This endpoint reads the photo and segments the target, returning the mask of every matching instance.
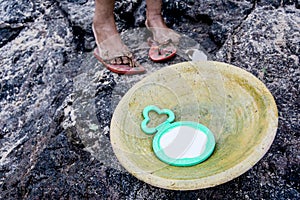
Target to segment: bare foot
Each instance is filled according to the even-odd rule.
[[[171,39],[173,43],[179,43],[180,35],[171,29],[167,27],[161,15],[156,15],[154,16],[148,17],[145,23],[146,27],[153,33],[153,39],[158,42],[161,43],[162,43],[170,39]]]
[[[93,23],[92,27],[96,42],[98,50],[99,50],[100,57],[105,60],[109,60],[119,56],[128,55],[130,52],[128,48],[122,41],[118,32],[117,31],[116,27],[112,24],[112,25],[109,24],[105,25],[101,24]]]

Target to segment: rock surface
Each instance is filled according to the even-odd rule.
[[[7,1],[1,0],[0,5],[0,65],[0,199],[124,199],[299,199],[300,127],[300,71],[299,67],[300,53],[300,18],[299,1],[295,0],[226,1],[189,1],[164,1],[164,16],[169,26],[190,38],[193,44],[199,43],[212,59],[230,63],[249,71],[263,81],[274,96],[279,109],[279,125],[277,135],[268,153],[250,170],[232,181],[212,188],[187,192],[172,191],[156,188],[138,180],[124,170],[113,155],[109,141],[109,124],[115,106],[128,89],[147,74],[134,76],[119,76],[109,72],[94,58],[91,51],[95,45],[91,29],[94,6],[93,0],[35,0]],[[142,30],[138,29],[131,32],[126,30],[144,26],[145,2],[140,0],[132,1],[116,1],[115,12],[119,30],[123,32],[124,41],[134,50],[143,65],[151,72],[167,65],[185,60],[185,56],[178,56],[168,63],[154,64],[145,58],[147,50],[143,42],[136,42],[137,35],[143,39],[148,35]],[[93,105],[96,113],[90,120],[89,132],[78,128],[78,122],[86,116],[80,116],[78,110],[82,104],[96,95]],[[99,156],[99,145],[104,153]],[[97,135],[93,134],[93,130],[98,130]]]

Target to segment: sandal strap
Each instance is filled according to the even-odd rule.
[[[171,53],[173,51],[165,50],[164,47],[170,44],[174,44],[173,43],[172,39],[169,39],[163,42],[158,42],[152,39],[153,38],[148,38],[148,42],[157,46],[158,53],[159,55],[166,54],[167,52]]]
[[[136,61],[134,59],[132,54],[130,52],[129,54],[115,57],[115,58],[110,59],[105,61],[106,62],[113,65],[116,64],[125,65],[129,64],[128,65],[133,68],[135,67],[139,67],[136,65]]]
[[[167,45],[171,43],[173,44],[173,43],[172,39],[169,39],[165,41],[160,43],[160,47],[161,46]]]
[[[148,39],[148,43],[151,44],[153,44],[157,46],[164,46],[172,43],[173,45],[173,43],[172,39],[168,39],[162,42],[159,42],[155,40],[154,39],[149,37]]]

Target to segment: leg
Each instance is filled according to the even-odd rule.
[[[124,45],[117,30],[114,18],[114,12],[113,14],[115,0],[95,0],[95,11],[93,21],[93,29],[97,45],[99,49],[100,55],[102,57],[105,59],[109,59],[122,54],[123,51],[128,51],[127,47]]]
[[[155,27],[164,28],[168,28],[163,20],[161,13],[162,1],[163,0],[147,0],[147,8],[146,12],[147,20],[149,27]]]
[[[163,19],[161,14],[162,0],[146,0],[147,5],[147,9],[146,13],[147,17],[146,24],[147,28],[153,33],[154,37],[153,39],[159,42],[162,42],[168,39],[172,39],[174,42],[178,42],[180,36],[172,30],[167,27]]]

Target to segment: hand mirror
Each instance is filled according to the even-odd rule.
[[[175,117],[174,113],[168,109],[160,109],[153,105],[148,105],[143,111],[143,115],[144,119],[141,124],[142,130],[147,134],[155,134],[153,141],[153,150],[156,156],[162,161],[168,164],[175,166],[192,166],[200,163],[206,160],[213,152],[215,145],[215,140],[213,135],[209,129],[203,125],[195,122],[187,121],[177,122],[171,123],[174,121]],[[149,128],[147,125],[150,121],[149,112],[155,112],[160,115],[163,114],[167,115],[168,117],[166,121],[153,128]]]

